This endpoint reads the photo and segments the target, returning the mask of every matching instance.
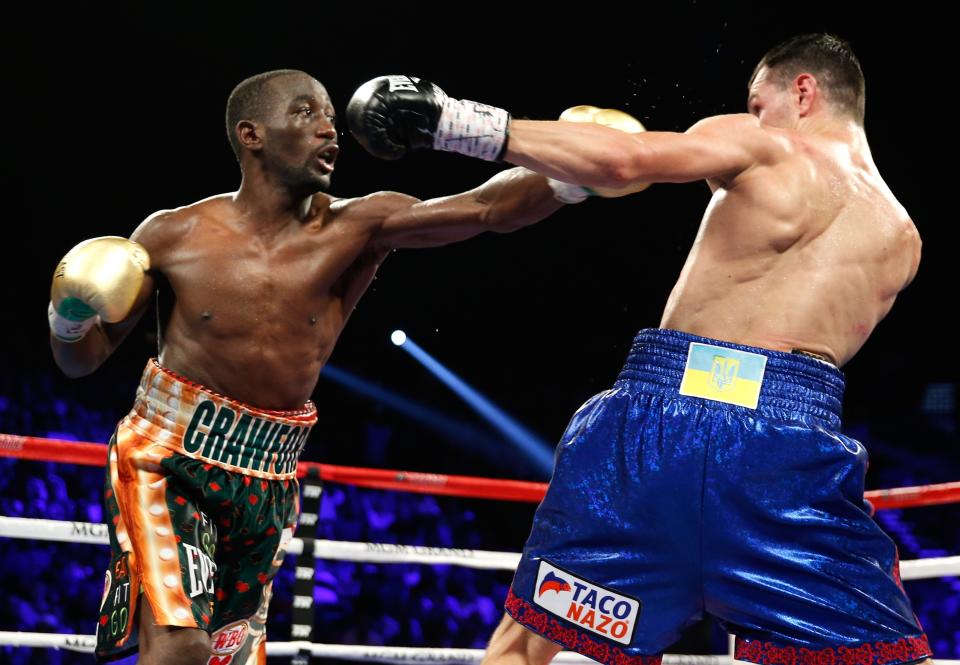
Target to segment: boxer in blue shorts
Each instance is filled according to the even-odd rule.
[[[549,176],[558,198],[567,202],[633,191],[648,183],[706,181],[713,193],[696,240],[665,308],[659,329],[641,331],[615,386],[591,399],[574,416],[558,449],[554,477],[538,512],[507,600],[507,613],[485,654],[487,663],[547,663],[563,646],[605,663],[656,663],[687,626],[709,612],[737,635],[736,658],[766,665],[893,665],[927,660],[932,652],[900,583],[896,547],[871,519],[862,497],[867,454],[861,444],[839,433],[844,379],[839,368],[855,354],[915,275],[921,254],[917,229],[876,170],[864,131],[864,80],[858,60],[845,40],[819,33],[793,38],[766,53],[749,82],[748,113],[705,118],[685,132],[639,132],[626,123],[511,121],[505,111],[450,98],[429,82],[376,98],[376,113],[350,119],[379,129],[378,140],[400,148],[371,147],[390,157],[408,148],[430,148],[513,162]]]

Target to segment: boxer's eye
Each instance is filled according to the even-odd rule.
[[[310,117],[313,113],[312,109],[308,107],[303,107],[298,110],[298,114],[305,117]]]

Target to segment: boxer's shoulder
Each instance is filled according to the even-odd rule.
[[[702,119],[691,126],[688,132],[709,133],[715,132],[719,133],[728,132],[734,130],[760,130],[762,127],[759,120],[751,114],[747,113],[736,113],[711,116]]]
[[[391,191],[379,191],[365,196],[351,199],[341,199],[334,202],[331,206],[331,212],[339,218],[346,218],[352,223],[366,223],[372,226],[377,226],[390,216],[400,210],[408,208],[419,202],[418,198],[403,193]]]
[[[713,138],[738,144],[749,151],[760,161],[783,159],[796,149],[789,131],[762,125],[758,118],[748,113],[738,113],[713,116],[702,119],[688,129],[687,134]]]
[[[146,247],[154,261],[154,267],[158,267],[156,260],[161,259],[166,252],[182,243],[204,215],[203,208],[198,207],[202,202],[172,209],[159,210],[151,214],[139,224],[130,237]]]

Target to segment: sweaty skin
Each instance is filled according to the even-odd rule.
[[[796,110],[796,90],[781,90],[762,68],[751,85],[748,107],[751,113],[707,118],[683,134],[649,132],[632,136],[596,125],[552,122],[513,121],[506,160],[562,180],[590,186],[622,186],[636,181],[681,182],[705,179],[714,192],[685,265],[665,307],[660,326],[718,339],[781,351],[803,350],[817,354],[842,367],[859,349],[881,319],[888,313],[898,293],[913,279],[919,263],[921,243],[916,228],[881,177],[873,161],[862,127],[851,120],[827,114],[816,98],[812,111]]]
[[[896,296],[914,276],[919,256],[919,237],[912,222],[879,175],[864,141],[853,145],[833,137],[810,136],[788,130],[768,129],[774,159],[739,174],[728,186],[710,182],[714,192],[685,265],[665,307],[660,326],[776,350],[805,350],[825,356],[842,366],[859,350],[879,321],[889,312]]]
[[[239,136],[253,148],[243,156],[243,182],[238,192],[214,196],[188,206],[151,215],[130,237],[147,248],[152,265],[131,316],[117,324],[99,324],[79,343],[67,344],[52,338],[54,357],[69,376],[89,374],[107,358],[144,312],[155,289],[155,275],[166,277],[176,298],[165,334],[160,364],[194,381],[257,408],[280,410],[299,408],[307,401],[353,309],[391,249],[437,246],[465,239],[486,231],[509,232],[540,220],[560,207],[544,178],[521,167],[501,172],[479,188],[462,194],[423,202],[401,193],[382,192],[355,199],[337,199],[318,190],[327,188],[336,155],[330,152],[337,140],[333,108],[325,89],[311,77],[292,75],[275,79],[276,110],[262,125],[239,123]]]

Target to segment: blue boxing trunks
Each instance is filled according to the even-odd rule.
[[[931,650],[900,582],[896,547],[870,517],[863,496],[867,454],[862,444],[839,433],[844,377],[836,367],[810,357],[738,345],[670,330],[643,330],[635,338],[627,363],[613,388],[591,398],[574,415],[558,447],[553,479],[538,510],[506,603],[507,613],[527,628],[559,644],[604,663],[654,665],[685,628],[709,612],[737,636],[736,659],[767,665],[895,665],[930,657]]]

